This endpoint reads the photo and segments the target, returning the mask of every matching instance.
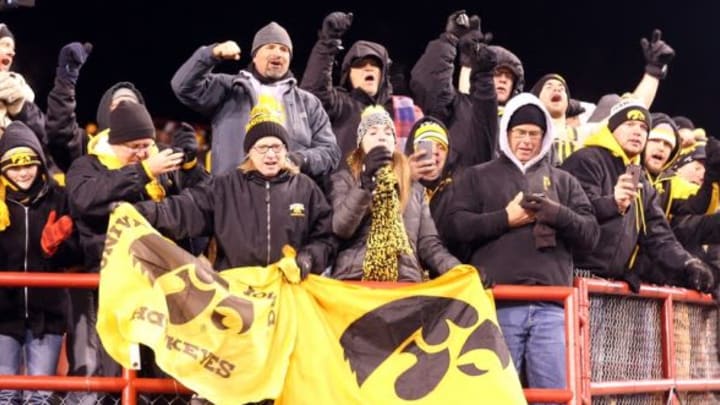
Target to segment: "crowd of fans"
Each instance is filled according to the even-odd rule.
[[[569,87],[560,73],[548,73],[526,91],[522,60],[481,30],[480,18],[458,10],[447,18],[445,30],[432,40],[411,71],[411,97],[394,95],[389,76],[390,54],[382,44],[361,40],[349,46],[337,77],[332,70],[343,50],[343,35],[352,27],[352,14],[334,11],[323,20],[301,81],[292,75],[293,43],[286,29],[273,21],[256,32],[251,47],[252,64],[232,75],[213,71],[219,63],[240,59],[240,47],[232,40],[199,47],[180,67],[169,82],[180,103],[206,116],[212,128],[209,146],[188,123],[157,130],[142,94],[131,82],[118,82],[106,90],[97,108],[97,127],[87,131],[76,122],[76,83],[93,46],[74,42],[60,49],[54,85],[43,113],[34,102],[35,95],[18,72],[12,71],[15,40],[7,25],[0,26],[0,240],[3,271],[99,271],[109,216],[116,202],[132,202],[155,228],[192,253],[209,255],[218,271],[236,267],[267,265],[281,258],[283,244],[295,247],[303,278],[312,273],[340,279],[418,282],[441,275],[460,263],[473,264],[485,284],[570,286],[574,274],[625,280],[636,291],[641,282],[680,286],[708,293],[716,293],[720,216],[715,212],[720,198],[720,141],[710,138],[689,119],[652,111],[652,102],[675,54],[657,29],[640,44],[647,65],[636,88],[623,95],[607,94],[595,104],[571,100]],[[67,334],[71,376],[117,376],[120,367],[105,353],[95,331],[98,291],[3,288],[0,292],[0,374],[52,374],[56,368],[63,334]],[[498,319],[515,364],[528,386],[553,389],[566,386],[563,307],[553,302],[502,302],[497,305]],[[70,403],[96,403],[93,393],[68,393]],[[50,392],[24,392],[25,399],[37,404],[48,400]],[[1,391],[2,403],[21,403],[22,392]]]

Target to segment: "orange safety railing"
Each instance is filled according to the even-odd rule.
[[[562,302],[565,310],[566,353],[567,375],[567,389],[526,389],[524,393],[529,402],[562,402],[575,405],[580,394],[578,389],[581,385],[580,360],[576,350],[579,333],[578,316],[578,297],[576,289],[569,287],[536,287],[501,285],[492,288],[495,300],[550,301]],[[188,389],[171,379],[138,378],[134,370],[123,370],[122,377],[78,377],[56,376],[1,376],[0,381],[0,389],[105,392],[122,393],[122,405],[135,405],[138,393],[176,394],[191,393]],[[75,273],[46,273],[0,272],[0,287],[41,287],[98,288],[99,274]],[[394,288],[403,285],[402,283],[363,282],[359,284],[374,288]]]
[[[625,282],[615,282],[602,279],[576,278],[575,282],[578,292],[579,302],[580,336],[581,348],[590,348],[590,330],[588,321],[593,322],[590,318],[590,295],[608,295],[629,296],[661,301],[660,321],[662,357],[662,379],[592,382],[591,377],[591,363],[589,350],[580,351],[581,366],[580,370],[582,400],[582,404],[590,404],[593,396],[657,393],[688,392],[697,392],[720,391],[720,379],[680,379],[677,374],[676,363],[674,312],[674,302],[707,305],[716,305],[710,296],[681,288],[662,287],[643,285],[638,293],[633,293]],[[672,397],[673,403],[679,403],[676,398]]]

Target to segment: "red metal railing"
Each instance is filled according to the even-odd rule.
[[[567,381],[566,389],[524,389],[528,402],[564,402],[568,404],[575,404],[579,396],[578,387],[580,387],[579,360],[576,349],[577,345],[577,336],[579,336],[577,304],[577,291],[570,287],[554,287],[500,285],[493,287],[493,293],[496,300],[543,301],[558,301],[563,303],[565,312],[566,355]]]
[[[60,391],[103,392],[122,393],[122,405],[136,405],[137,392],[165,394],[191,393],[191,391],[171,379],[138,378],[134,370],[123,370],[122,377],[79,377],[57,376],[1,376],[0,381],[0,389],[43,390]],[[48,273],[0,272],[0,286],[7,287],[20,287],[24,286],[38,287],[98,288],[99,274],[77,273]]]
[[[496,300],[551,301],[562,302],[565,307],[567,359],[567,389],[526,389],[524,393],[529,402],[564,402],[570,404],[577,403],[576,399],[580,394],[578,389],[581,385],[580,361],[576,349],[579,332],[577,303],[578,299],[577,290],[569,287],[534,287],[502,285],[494,287],[493,292]],[[134,370],[123,370],[122,377],[78,377],[56,376],[1,376],[0,381],[0,389],[106,392],[121,393],[123,405],[136,405],[137,392],[166,394],[183,393],[191,393],[188,389],[171,379],[138,378]],[[20,287],[25,286],[38,287],[98,288],[99,274],[75,273],[44,273],[0,272],[0,286],[9,287]],[[394,288],[404,285],[399,283],[387,283],[368,282],[360,284],[375,288]]]
[[[614,282],[600,279],[576,278],[575,282],[579,299],[578,306],[581,323],[580,333],[581,347],[590,348],[590,329],[587,321],[590,316],[590,294],[631,296],[662,301],[661,314],[662,379],[653,380],[629,381],[591,382],[590,350],[581,351],[579,357],[581,361],[581,381],[582,403],[590,405],[592,396],[619,395],[666,392],[697,392],[720,391],[720,379],[681,379],[677,378],[674,333],[674,302],[689,303],[705,305],[714,305],[712,298],[708,295],[685,289],[644,285],[637,294],[632,292],[625,282]],[[672,398],[673,403],[677,403],[677,398]]]

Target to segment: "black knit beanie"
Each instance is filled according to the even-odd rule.
[[[286,148],[288,147],[287,138],[287,130],[280,124],[273,121],[261,121],[254,125],[247,131],[243,146],[246,155],[256,142],[261,138],[270,136],[278,138],[284,144]]]
[[[543,87],[547,81],[553,79],[558,81],[562,83],[565,89],[568,101],[568,103],[571,98],[569,88],[565,79],[560,75],[556,73],[551,73],[543,76],[534,84],[530,91],[533,94],[537,97],[539,97]]]
[[[516,126],[524,124],[533,124],[539,126],[544,133],[547,128],[546,117],[542,110],[537,106],[533,104],[525,104],[517,109],[512,115],[508,123],[508,130],[510,130]]]
[[[608,128],[612,133],[620,125],[627,121],[642,121],[647,125],[648,129],[652,128],[652,118],[647,108],[638,101],[633,99],[623,99],[612,107],[610,113],[608,120]]]
[[[143,104],[123,101],[110,113],[110,121],[109,144],[119,144],[140,139],[155,139],[155,128],[151,116]]]

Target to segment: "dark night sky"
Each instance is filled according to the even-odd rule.
[[[24,74],[35,90],[38,104],[44,108],[56,64],[57,53],[64,44],[75,40],[92,42],[96,47],[83,69],[78,87],[79,119],[83,123],[94,118],[96,105],[103,91],[116,81],[131,80],[143,91],[151,112],[156,116],[203,121],[180,104],[171,92],[169,81],[175,71],[198,46],[231,39],[237,41],[243,50],[249,50],[254,32],[271,20],[276,20],[290,32],[295,48],[292,69],[299,78],[324,16],[333,10],[354,11],[355,19],[346,41],[366,39],[384,43],[395,63],[405,65],[408,72],[428,42],[443,31],[447,14],[462,7],[483,17],[483,29],[495,33],[495,43],[513,50],[525,64],[527,88],[544,73],[559,72],[567,79],[573,97],[593,101],[605,93],[631,90],[642,76],[644,63],[639,41],[656,27],[663,29],[663,37],[678,53],[662,86],[652,110],[688,115],[699,125],[720,134],[720,122],[714,118],[720,86],[716,74],[720,65],[720,3],[713,1],[592,1],[496,1],[489,2],[417,1],[412,7],[388,2],[270,1],[106,1],[36,0],[36,7],[0,11],[0,20],[8,24],[16,37],[18,55],[13,69]],[[247,53],[239,63],[226,63],[222,69],[231,72],[247,65],[250,59]]]

